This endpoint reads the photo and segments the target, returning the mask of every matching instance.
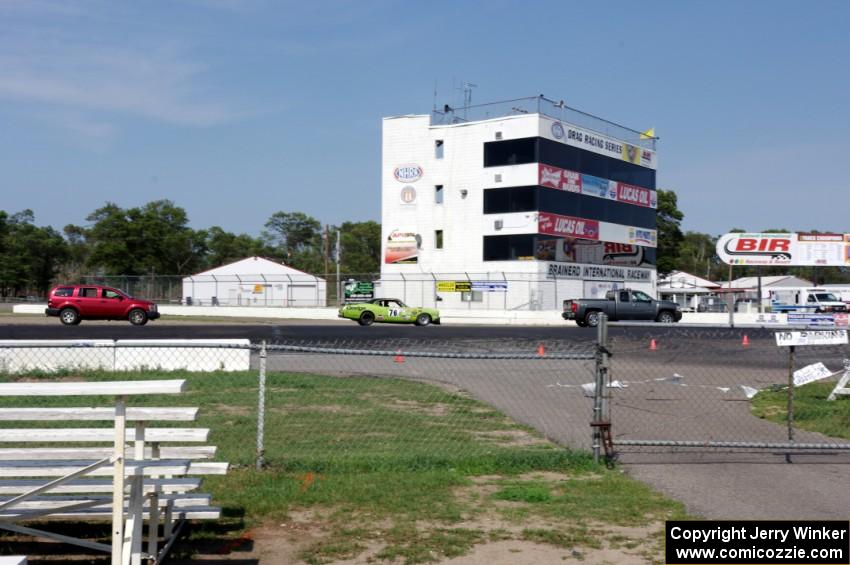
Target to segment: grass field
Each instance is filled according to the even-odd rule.
[[[206,478],[204,491],[212,492],[214,503],[225,508],[221,523],[196,526],[191,533],[195,544],[181,545],[183,553],[205,543],[225,543],[249,529],[286,520],[293,515],[310,515],[322,534],[301,549],[298,557],[308,563],[326,563],[371,551],[371,559],[421,563],[463,554],[477,544],[506,539],[521,539],[577,551],[613,546],[645,553],[650,561],[661,555],[662,520],[685,516],[682,507],[620,473],[595,464],[590,454],[567,451],[464,393],[399,379],[272,373],[267,378],[265,456],[267,468],[256,471],[257,373],[148,373],[117,376],[121,379],[186,378],[188,393],[133,401],[129,405],[200,406],[199,426],[212,428],[210,443],[219,447],[217,459],[233,464],[226,476]],[[617,527],[652,526],[650,539],[629,539]],[[112,381],[114,374],[88,373],[37,377]],[[109,398],[80,398],[74,406],[109,405]],[[68,399],[38,398],[38,405],[69,405]],[[20,407],[22,398],[3,398],[0,404]]]
[[[833,401],[826,400],[835,386],[835,382],[815,382],[794,389],[794,425],[799,428],[837,438],[850,439],[850,396],[839,396]],[[752,410],[754,415],[774,422],[786,424],[788,420],[787,400],[788,390],[784,388],[780,390],[772,390],[760,391],[752,400]]]

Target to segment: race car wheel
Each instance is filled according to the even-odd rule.
[[[590,311],[586,313],[584,321],[585,325],[591,327],[597,327],[599,323],[600,311]]]
[[[428,326],[431,322],[431,316],[425,313],[422,313],[417,316],[415,323],[418,326]]]
[[[367,311],[363,312],[357,322],[362,326],[369,326],[373,324],[375,317],[373,313]]]
[[[64,325],[77,325],[80,321],[80,317],[78,312],[72,308],[66,308],[61,311],[59,316],[61,321]]]
[[[675,322],[673,314],[669,311],[663,311],[658,314],[657,321],[660,323],[664,323],[668,324]]]
[[[131,324],[137,326],[142,326],[146,324],[148,320],[147,314],[143,310],[139,309],[134,309],[129,312],[128,318]]]

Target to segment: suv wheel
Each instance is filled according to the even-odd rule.
[[[139,309],[134,309],[129,312],[128,318],[131,324],[137,326],[142,326],[146,324],[148,320],[147,314],[143,310]]]
[[[61,310],[59,317],[61,321],[64,325],[76,325],[80,323],[80,317],[78,312],[72,308],[65,308]]]

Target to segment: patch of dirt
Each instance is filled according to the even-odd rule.
[[[519,540],[504,540],[476,546],[466,555],[442,561],[445,565],[534,565],[564,563],[581,563],[587,565],[643,565],[648,562],[644,557],[628,553],[618,549],[591,549],[587,548],[573,549],[558,548],[554,546]]]
[[[474,434],[477,438],[493,441],[498,445],[508,447],[528,446],[539,445],[548,445],[550,442],[542,438],[535,437],[528,432],[523,430],[499,430],[495,431],[475,432]]]
[[[490,517],[483,517],[450,526],[454,528],[478,529],[486,534],[499,532],[496,540],[476,545],[465,555],[437,562],[449,565],[533,565],[563,563],[578,563],[596,565],[643,565],[661,559],[660,549],[649,546],[651,536],[663,526],[657,523],[641,528],[622,528],[607,526],[594,527],[602,539],[602,547],[598,549],[582,546],[567,548],[517,539],[502,539],[508,536],[519,536],[523,528],[557,528],[557,525],[540,523],[536,520],[521,526],[509,524]],[[300,552],[322,539],[323,534],[318,523],[293,517],[290,521],[258,528],[249,532],[253,543],[250,552],[235,552],[230,556],[217,557],[224,562],[230,560],[261,565],[277,565],[302,564],[298,559]],[[354,558],[331,561],[332,565],[369,565],[388,563],[375,559],[383,547],[380,542],[364,540],[365,549]],[[617,541],[611,543],[607,541],[609,535]],[[206,555],[197,558],[210,559]]]
[[[443,403],[424,404],[416,401],[412,401],[395,399],[387,407],[391,409],[399,409],[403,411],[410,411],[435,416],[446,416],[449,412],[449,406]]]
[[[256,408],[244,406],[237,406],[219,403],[211,404],[207,409],[211,413],[227,416],[250,416],[256,414]]]

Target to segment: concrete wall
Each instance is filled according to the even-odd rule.
[[[158,309],[165,316],[256,318],[315,320],[322,321],[340,320],[337,308],[269,308],[247,307],[192,307],[163,305]],[[449,309],[440,308],[442,324],[455,324],[516,325],[563,325],[569,323],[562,319],[560,311],[521,311],[481,310],[458,308]],[[779,325],[787,323],[787,315],[781,314],[735,313],[735,324],[752,324]],[[721,325],[729,324],[729,313],[684,313],[682,323],[694,324]],[[26,304],[14,306],[14,314],[43,314],[45,305]],[[154,320],[151,324],[162,323]]]
[[[208,340],[0,340],[0,372],[15,373],[34,371],[56,372],[66,370],[108,370],[112,371],[161,370],[213,371],[247,371],[250,366],[250,349],[229,349],[218,347],[223,345],[246,346],[251,343],[246,339],[215,339]],[[160,347],[144,347],[155,343]]]

